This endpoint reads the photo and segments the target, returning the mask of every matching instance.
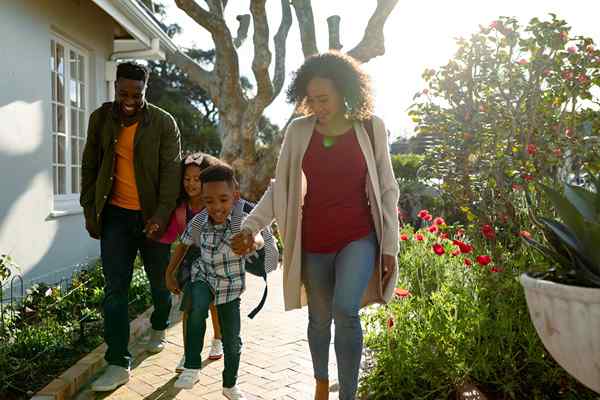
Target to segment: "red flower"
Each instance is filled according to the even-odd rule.
[[[588,83],[589,81],[589,79],[587,75],[585,74],[581,74],[577,77],[577,81],[581,84],[584,85]]]
[[[503,272],[504,270],[503,268],[497,267],[492,267],[490,270],[490,272],[495,273]]]
[[[491,261],[491,257],[487,255],[480,255],[476,257],[476,259],[477,263],[482,266],[488,265]]]
[[[419,214],[417,214],[419,218],[424,219],[428,214],[429,216],[429,214],[428,210],[422,210],[417,213]]]
[[[472,265],[472,261],[468,258],[465,258],[464,260],[464,264],[469,267],[470,266]]]
[[[530,232],[523,230],[522,229],[519,233],[519,236],[527,239],[531,239],[532,236]]]
[[[495,231],[493,227],[489,224],[486,224],[481,227],[481,232],[484,237],[489,240],[491,240],[495,238]]]
[[[457,255],[461,254],[461,250],[460,249],[456,249],[451,252],[452,256],[459,256]]]
[[[407,241],[408,239],[408,235],[406,234],[401,234],[400,236],[400,240],[403,241]]]
[[[561,31],[559,35],[560,35],[560,39],[563,41],[567,41],[568,39],[568,33],[565,31]]]
[[[437,243],[433,245],[433,249],[434,253],[440,256],[444,254],[445,252],[444,248],[441,244]]]
[[[389,317],[387,321],[387,327],[390,331],[393,328],[394,324],[394,319],[391,317]]]
[[[518,63],[518,64],[523,65],[527,65],[528,63],[529,62],[525,59],[523,58],[519,60]]]
[[[459,228],[456,232],[456,237],[460,237],[459,238],[464,236],[465,232],[465,230],[463,228]]]
[[[411,295],[410,291],[406,289],[400,288],[395,288],[394,291],[394,295],[398,298],[405,298]]]
[[[559,148],[555,148],[553,151],[554,155],[557,157],[561,157],[562,155],[562,150]]]
[[[532,175],[530,174],[525,174],[521,177],[526,181],[532,181],[534,179]]]
[[[436,225],[445,225],[445,220],[441,217],[437,217],[433,220],[433,224]]]
[[[536,145],[532,144],[529,144],[527,147],[527,151],[529,155],[533,155],[537,152],[537,148]]]
[[[439,227],[436,225],[430,225],[432,226],[428,227],[428,231],[432,233],[437,233],[439,231]]]
[[[520,185],[515,183],[512,184],[512,189],[515,191],[519,191],[523,189],[524,188]]]
[[[448,239],[449,237],[448,233],[444,232],[439,235],[440,239],[445,240],[443,239]]]
[[[461,253],[466,254],[470,253],[473,249],[473,247],[472,246],[468,244],[458,240],[454,240],[453,243],[454,245],[458,246]]]
[[[572,46],[568,48],[567,51],[572,54],[576,53],[577,51],[576,47]]]
[[[498,20],[494,20],[496,21],[492,21],[489,26],[492,29],[496,29],[497,27],[502,25],[502,22]]]
[[[414,239],[418,241],[423,241],[425,239],[424,235],[420,233],[416,233],[414,236]]]
[[[427,221],[428,222],[432,221],[433,218],[432,215],[428,214],[424,216],[423,220]]]
[[[565,131],[565,136],[570,139],[573,138],[574,134],[572,129],[570,128],[566,128]]]
[[[574,78],[574,74],[573,71],[569,70],[566,70],[561,73],[562,77],[566,80],[572,80]]]

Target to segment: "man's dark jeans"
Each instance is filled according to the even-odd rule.
[[[130,367],[131,355],[128,350],[129,332],[128,306],[129,302],[128,293],[133,273],[133,264],[139,249],[143,260],[145,271],[150,282],[151,292],[154,309],[150,319],[152,328],[156,330],[165,330],[169,324],[168,320],[171,307],[171,295],[166,287],[165,274],[170,255],[170,245],[147,239],[143,231],[144,223],[141,211],[128,210],[111,205],[107,205],[104,211],[101,238],[101,253],[103,272],[105,280],[104,315],[104,335],[108,348],[104,358],[110,364],[125,367]]]

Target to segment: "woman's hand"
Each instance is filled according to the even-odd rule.
[[[396,257],[391,255],[383,254],[382,259],[382,269],[383,273],[382,280],[383,282],[387,282],[391,277],[397,266],[397,261]]]
[[[231,239],[231,247],[234,252],[235,253],[240,256],[246,255],[250,253],[256,249],[254,236],[249,230],[245,229],[234,235]]]
[[[181,293],[181,290],[177,281],[175,273],[168,271],[167,270],[166,277],[166,285],[169,291],[177,295]]]

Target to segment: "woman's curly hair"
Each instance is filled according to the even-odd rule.
[[[297,110],[304,115],[309,115],[310,111],[306,105],[307,89],[308,83],[315,78],[322,78],[331,80],[339,94],[343,97],[347,118],[361,121],[370,119],[373,112],[373,101],[369,77],[360,67],[357,61],[350,56],[336,51],[331,51],[309,57],[294,74],[292,81],[287,91],[287,101],[296,104]]]

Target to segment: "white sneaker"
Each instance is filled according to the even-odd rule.
[[[101,392],[111,391],[124,384],[128,382],[129,378],[129,369],[115,365],[108,365],[108,366],[102,375],[92,383],[91,387],[92,391]]]
[[[184,368],[185,360],[185,355],[183,355],[180,360],[175,369],[176,374],[177,373],[180,373],[184,371],[185,367]]]
[[[161,352],[164,348],[166,342],[165,337],[166,330],[159,331],[151,329],[150,337],[147,346],[147,351],[154,354]]]
[[[234,387],[228,388],[223,387],[223,391],[222,392],[224,396],[230,400],[246,400],[243,393],[242,392],[237,385],[232,386]]]
[[[192,389],[199,379],[199,375],[200,369],[184,369],[174,384],[174,387],[178,389]]]
[[[223,349],[222,340],[220,339],[216,339],[216,338],[212,340],[211,347],[209,353],[208,359],[211,360],[218,360],[222,358],[223,356]]]

